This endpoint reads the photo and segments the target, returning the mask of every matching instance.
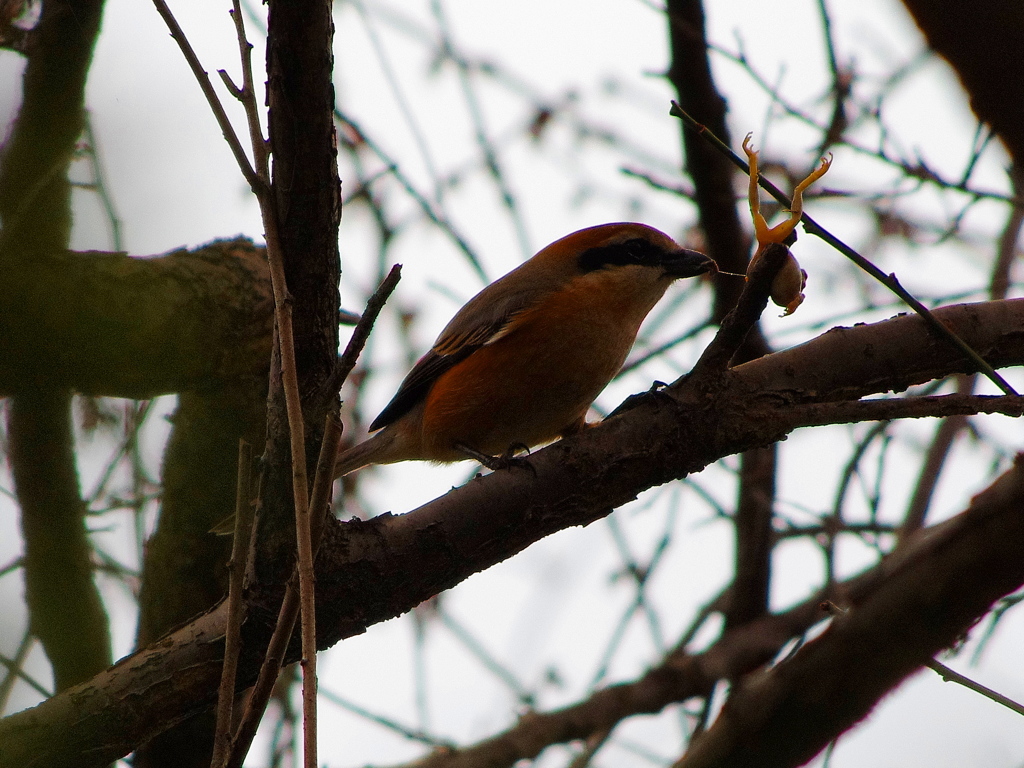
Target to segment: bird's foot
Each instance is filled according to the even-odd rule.
[[[467,445],[457,442],[454,448],[471,458],[490,470],[495,471],[517,467],[528,469],[536,476],[536,470],[526,458],[515,455],[521,452],[529,453],[529,447],[524,444],[519,443],[511,445],[504,453],[498,456],[493,456],[479,451]]]
[[[654,381],[649,390],[629,396],[606,417],[606,419],[619,415],[635,408],[646,402],[653,401],[659,401],[666,404],[675,402],[675,398],[668,390],[668,384],[660,381]]]

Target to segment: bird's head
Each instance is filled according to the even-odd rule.
[[[562,275],[562,279],[577,281],[617,293],[651,293],[655,301],[674,279],[717,272],[717,265],[711,258],[699,252],[681,247],[672,238],[656,229],[639,223],[610,223],[580,230],[558,240],[540,251],[531,261],[542,271]]]
[[[558,241],[550,247],[562,245],[576,254],[576,267],[583,273],[627,267],[651,268],[663,278],[673,279],[717,272],[717,265],[711,258],[699,252],[681,247],[666,234],[646,225],[635,223],[614,223],[592,227],[578,231]]]

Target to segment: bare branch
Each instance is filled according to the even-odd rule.
[[[287,585],[273,633],[267,645],[256,682],[251,691],[233,739],[230,752],[225,761],[225,768],[239,768],[247,754],[276,684],[300,608],[300,596],[296,573]],[[329,416],[327,422],[316,471],[310,505],[311,512],[310,533],[313,548],[312,557],[315,561],[330,508],[331,493],[333,486],[333,467],[340,447],[341,423]]]
[[[1006,707],[1019,714],[1024,715],[1024,706],[1013,700],[989,688],[978,683],[933,659],[924,665],[937,673],[947,682],[954,682],[978,693],[989,699]]]
[[[258,176],[249,161],[218,97],[207,72],[203,67],[178,23],[164,0],[153,0],[155,7],[167,25],[173,39],[177,42],[205,97],[240,170],[253,191],[257,193],[266,186],[265,181]]]
[[[966,366],[946,345],[931,344],[924,323],[913,315],[828,333],[813,342],[730,369],[731,385],[715,394],[678,390],[679,406],[661,397],[531,455],[534,473],[497,472],[469,483],[408,514],[329,525],[317,560],[321,646],[363,631],[368,625],[399,614],[471,575],[515,554],[550,532],[595,521],[645,488],[697,471],[718,458],[780,439],[793,424],[750,417],[767,413],[749,395],[774,389],[780,398],[812,398],[823,401],[884,391]],[[25,766],[28,753],[58,764],[57,754],[80,754],[99,732],[105,746],[96,759],[112,759],[153,735],[153,729],[171,725],[187,713],[209,706],[220,675],[225,611],[219,607],[154,646],[126,659],[89,683],[90,697],[81,688],[0,722],[0,766]],[[999,364],[1024,361],[1018,329],[1024,325],[1024,299],[940,309],[938,316]],[[973,556],[986,558],[986,566],[974,568],[979,579],[1017,572],[1024,582],[1024,554],[1003,550],[1024,543],[1024,532],[1003,532],[994,540],[972,540]],[[255,605],[245,631],[253,634],[253,647],[264,647],[267,628],[259,619],[278,606]],[[61,721],[71,707],[76,712],[60,741],[39,738],[54,717]],[[238,685],[250,685],[260,661],[243,654]],[[179,683],[169,689],[156,683],[171,677]],[[1024,526],[1016,512],[1004,524]],[[728,669],[716,669],[711,677],[729,676]]]
[[[952,394],[951,395],[864,400],[841,403],[819,403],[794,406],[782,409],[802,426],[816,426],[909,418],[922,418],[996,413],[1019,418],[1024,412],[1024,396],[983,396]]]
[[[985,359],[947,328],[934,318],[932,312],[902,286],[894,273],[886,274],[871,262],[820,225],[805,212],[800,221],[808,233],[819,237],[852,261],[895,294],[924,319],[933,330],[974,361],[978,369],[1003,391],[1008,394],[1016,394],[1012,387],[999,375]],[[699,123],[674,102],[669,113],[682,119],[701,136],[707,140],[742,170],[749,173],[749,166],[730,147],[716,137],[707,127]],[[762,176],[758,180],[759,185],[786,207],[791,207],[792,201],[780,190]]]
[[[217,719],[211,768],[220,768],[225,764],[231,741],[232,716],[235,694],[235,683],[240,650],[240,632],[245,610],[242,594],[247,552],[250,546],[253,515],[250,486],[252,453],[251,446],[245,440],[240,440],[239,444],[234,536],[229,571],[228,611],[223,670],[218,693]]]
[[[325,398],[336,396],[352,371],[375,323],[384,305],[397,286],[401,276],[401,265],[395,264],[388,275],[368,301],[363,313],[360,317],[345,349],[323,389]]]
[[[969,509],[953,520],[918,536],[903,557],[892,557],[880,566],[887,575],[873,592],[851,601],[852,607],[836,618],[822,635],[804,645],[795,655],[762,674],[740,681],[716,722],[676,765],[680,768],[719,768],[757,765],[762,768],[802,765],[845,730],[865,716],[886,693],[924,665],[938,652],[954,643],[1000,597],[1017,588],[1022,572],[1009,566],[1008,558],[1024,556],[1024,541],[1007,539],[1018,535],[1017,524],[1010,520],[1024,502],[1024,462],[1020,462],[974,499]],[[976,560],[979,546],[986,552],[984,561]]]

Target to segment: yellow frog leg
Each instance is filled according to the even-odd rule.
[[[820,165],[795,187],[792,198],[792,202],[790,212],[790,221],[792,224],[789,231],[793,229],[802,217],[803,193],[809,186],[824,175],[829,169],[832,163],[833,157],[831,152],[828,157],[821,158]]]
[[[809,186],[824,175],[830,168],[833,156],[821,159],[820,165],[794,188],[789,218],[774,227],[769,227],[760,210],[758,182],[759,174],[759,153],[751,148],[752,133],[748,133],[742,143],[742,148],[747,156],[750,169],[749,174],[748,199],[759,249],[770,243],[782,243],[791,234],[802,217],[803,193]]]
[[[774,242],[769,239],[771,231],[760,209],[758,181],[759,175],[759,153],[751,148],[750,143],[753,134],[748,132],[742,143],[742,147],[748,159],[749,173],[748,200],[755,231],[755,236],[759,245],[758,254],[764,242]],[[753,259],[757,259],[757,253]]]
[[[774,227],[769,227],[760,210],[758,183],[758,153],[749,146],[753,134],[748,133],[741,145],[748,159],[749,169],[748,199],[758,246],[748,268],[748,276],[767,245],[774,243],[784,243],[802,218],[803,192],[815,181],[825,174],[830,168],[832,157],[822,158],[820,165],[794,188],[789,218]],[[786,263],[773,282],[771,289],[771,297],[776,304],[785,308],[784,316],[791,314],[804,300],[803,289],[806,282],[806,273],[790,253]]]

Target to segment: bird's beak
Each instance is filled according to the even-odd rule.
[[[675,278],[691,277],[706,273],[715,274],[718,270],[716,262],[706,255],[690,249],[680,248],[679,250],[666,257],[662,265],[666,275]]]

